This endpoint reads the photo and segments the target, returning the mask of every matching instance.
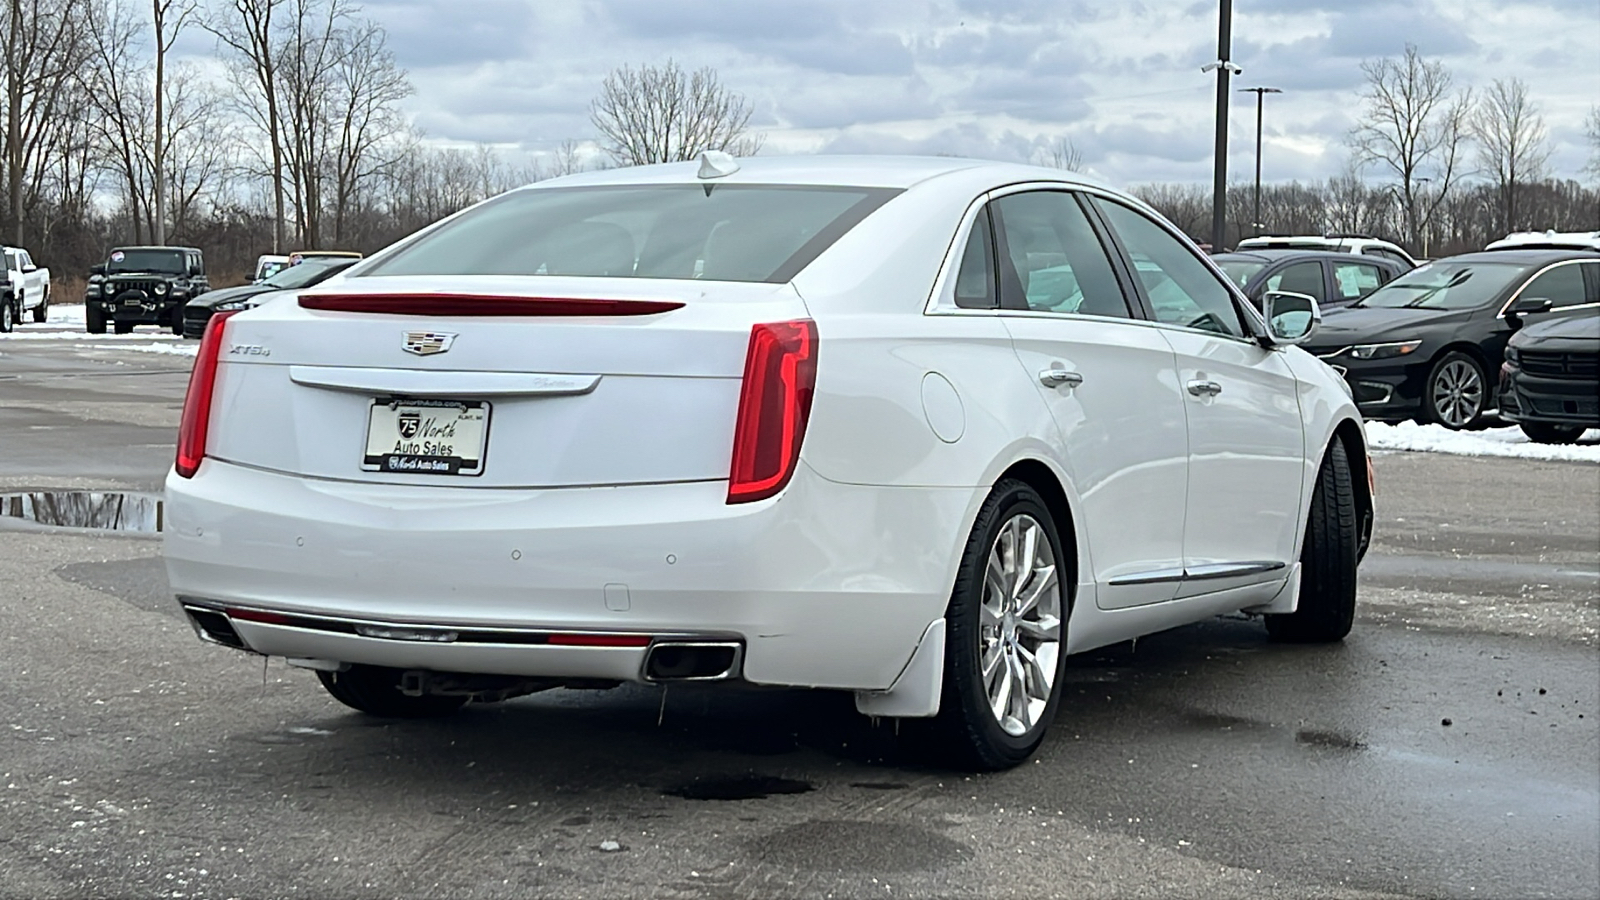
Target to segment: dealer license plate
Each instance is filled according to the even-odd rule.
[[[423,399],[387,399],[374,401],[370,409],[366,445],[362,468],[367,471],[449,475],[476,475],[482,473],[490,410],[487,402]]]

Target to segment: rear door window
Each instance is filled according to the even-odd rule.
[[[1344,262],[1334,262],[1333,273],[1336,292],[1339,299],[1350,300],[1358,299],[1375,290],[1384,282],[1386,273],[1380,266],[1362,263]]]
[[[900,191],[893,189],[825,186],[673,184],[524,189],[492,200],[413,240],[364,270],[361,275],[553,275],[782,283],[789,280],[852,227]]]
[[[1073,194],[1061,191],[1031,191],[1000,197],[993,205],[1005,253],[1001,261],[1002,307],[1035,311],[1126,318],[1132,315],[1104,248],[1080,202]]]

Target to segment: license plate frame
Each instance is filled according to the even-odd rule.
[[[361,467],[363,471],[402,474],[461,476],[477,476],[484,472],[492,409],[488,401],[433,398],[379,397],[369,405]]]

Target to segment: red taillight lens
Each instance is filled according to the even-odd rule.
[[[237,311],[215,313],[208,322],[195,361],[184,402],[179,432],[175,469],[180,477],[189,478],[194,476],[204,458],[218,362],[227,318]]]
[[[754,325],[751,333],[735,429],[728,498],[729,504],[760,500],[777,494],[791,481],[798,459],[814,394],[818,340],[815,324],[811,319]]]

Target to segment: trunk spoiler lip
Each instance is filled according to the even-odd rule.
[[[322,311],[431,317],[565,317],[588,316],[644,316],[669,312],[686,306],[685,302],[661,300],[537,297],[493,294],[426,292],[385,292],[381,293],[302,293],[297,298],[300,308]]]

